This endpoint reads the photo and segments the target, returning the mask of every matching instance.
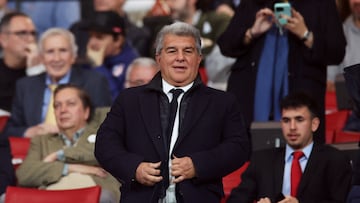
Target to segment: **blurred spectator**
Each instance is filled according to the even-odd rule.
[[[126,40],[126,30],[124,18],[123,18],[113,11],[102,11],[100,12],[95,12],[92,19],[91,18],[87,24],[84,24],[84,28],[88,31],[90,37],[87,46],[87,56],[92,62],[92,68],[106,77],[108,81],[111,93],[113,99],[115,99],[118,94],[124,87],[126,70],[128,66],[138,55],[136,51]]]
[[[57,27],[68,29],[72,24],[80,19],[80,2],[77,0],[67,0],[45,1],[27,1],[21,0],[19,1],[9,1],[8,6],[13,9],[21,11],[25,13],[30,16],[33,20],[37,28],[40,35],[48,29],[50,28]]]
[[[137,86],[144,85],[150,82],[157,72],[160,70],[155,60],[151,58],[144,57],[140,57],[136,59],[128,66],[126,73],[126,77],[125,88],[135,87]]]
[[[0,0],[0,20],[2,19],[4,15],[11,11],[12,10],[8,8],[7,4],[7,0]]]
[[[322,0],[312,1],[291,1],[291,16],[282,16],[285,24],[281,26],[273,11],[273,1],[253,0],[242,0],[235,13],[227,29],[219,39],[218,43],[224,55],[237,58],[236,62],[231,69],[227,90],[235,94],[241,104],[241,107],[249,126],[252,121],[259,121],[280,120],[280,113],[279,102],[286,94],[299,90],[305,90],[314,97],[320,106],[319,116],[322,121],[314,141],[325,142],[324,134],[326,75],[326,66],[340,63],[345,53],[346,42],[341,25],[341,21],[336,9],[335,1]]]
[[[70,83],[78,85],[87,91],[96,107],[101,106],[111,106],[111,96],[106,78],[96,72],[77,67],[72,67],[76,57],[76,53],[77,49],[73,35],[65,29],[57,28],[53,28],[46,31],[41,37],[39,41],[39,49],[42,60],[46,68],[46,72],[36,76],[26,77],[19,80],[16,84],[16,93],[13,104],[10,118],[4,130],[4,134],[7,136],[33,137],[39,135],[58,132],[57,125],[51,122],[53,114],[47,114],[52,96],[52,92],[51,87],[61,84]],[[50,122],[44,122],[49,117]]]
[[[235,13],[235,8],[240,4],[240,0],[219,0],[214,2],[216,2],[216,12],[219,13],[223,13],[228,15],[232,17]]]
[[[116,13],[122,17],[125,23],[125,29],[124,33],[129,33],[126,39],[129,43],[141,56],[145,56],[147,54],[147,50],[146,50],[148,42],[150,35],[147,30],[137,26],[129,20],[127,14],[123,8],[126,0],[93,0],[92,3],[95,11],[93,11],[91,16],[73,24],[70,29],[74,34],[76,38],[76,42],[79,47],[78,54],[79,52],[79,61],[81,62],[86,61],[86,45],[89,41],[89,37],[88,33],[81,29],[83,24],[86,24],[88,20],[93,18],[94,12],[99,12],[112,11]]]
[[[26,76],[26,70],[30,74],[32,68],[30,68],[39,63],[38,53],[36,43],[36,29],[31,19],[26,14],[18,12],[10,12],[3,17],[0,23],[0,41],[3,53],[3,57],[0,60],[0,109],[10,112],[14,94],[15,94],[15,84],[18,79]],[[29,66],[29,69],[25,68]]]
[[[336,0],[336,5],[338,9],[338,11],[340,15],[341,20],[344,21],[346,20],[351,13],[350,7],[349,4],[349,0]]]
[[[351,13],[346,19],[343,24],[343,28],[345,36],[347,43],[345,55],[342,62],[338,65],[328,66],[327,73],[327,80],[328,90],[334,91],[335,89],[334,85],[335,81],[336,75],[343,73],[343,68],[359,63],[360,63],[360,54],[359,56],[360,48],[360,0],[346,0],[348,3]]]
[[[80,188],[100,185],[102,188],[100,203],[112,203],[119,202],[120,196],[119,189],[120,185],[117,180],[100,167],[94,155],[94,149],[96,133],[98,126],[91,125],[90,121],[92,112],[92,107],[90,98],[86,92],[77,86],[67,84],[61,85],[55,90],[54,97],[54,103],[55,115],[59,133],[52,133],[45,135],[36,137],[31,140],[31,145],[27,156],[16,172],[19,185],[25,187],[33,187],[51,190]]]
[[[10,151],[10,147],[9,142],[7,138],[3,136],[0,136],[0,187],[0,203],[4,202],[4,195],[7,186],[14,186],[16,182],[15,177],[14,168],[12,164],[12,157]]]
[[[360,0],[345,0],[349,2],[348,3],[351,13],[346,19],[343,24],[343,28],[345,36],[347,43],[345,55],[342,62],[338,65],[327,66],[327,91],[336,91],[335,86],[335,79],[338,74],[342,74],[344,68],[360,63],[360,53],[359,55],[360,49]],[[344,130],[349,131],[360,131],[360,119],[357,114],[351,114],[349,118],[348,118],[344,127]]]
[[[95,11],[113,11],[119,14],[123,18],[125,22],[125,26],[127,35],[127,39],[131,44],[138,52],[143,57],[146,53],[146,46],[147,42],[149,39],[150,35],[151,34],[147,32],[147,30],[137,26],[129,20],[129,19],[126,12],[123,8],[127,0],[94,0],[94,7]]]

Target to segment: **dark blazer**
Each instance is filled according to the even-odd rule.
[[[346,202],[346,197],[349,191],[351,180],[351,166],[349,158],[333,147],[322,145],[314,145],[299,185],[298,194],[298,200],[302,203],[319,203],[323,202],[332,203]],[[275,199],[282,192],[282,188],[284,168],[285,148],[254,152],[249,166],[242,176],[242,180],[239,186],[233,189],[227,202],[230,203],[252,203],[260,198],[269,197],[273,203],[276,203]]]
[[[12,157],[10,151],[10,147],[8,139],[3,136],[0,136],[0,196],[5,192],[6,188],[6,187],[11,185],[14,186],[16,181],[15,182],[15,177],[14,168],[12,164]]]
[[[319,131],[324,131],[324,123],[326,79],[326,69],[327,65],[340,63],[343,59],[345,52],[346,43],[342,27],[342,24],[336,9],[335,1],[323,0],[295,0],[290,2],[294,8],[301,13],[309,30],[313,32],[314,36],[314,43],[311,49],[307,48],[301,40],[290,32],[288,36],[289,50],[288,60],[289,92],[300,90],[306,91],[318,101],[321,108],[320,113],[322,121]],[[229,25],[218,41],[219,47],[224,55],[237,58],[237,60],[233,66],[228,82],[228,90],[236,95],[240,102],[242,110],[249,125],[253,121],[254,101],[254,96],[258,66],[264,44],[266,34],[261,35],[252,41],[248,46],[243,43],[246,30],[252,26],[255,20],[255,16],[256,12],[265,7],[272,8],[275,0],[242,0],[240,5],[236,8],[236,12]],[[324,142],[323,132],[313,138]]]
[[[240,167],[247,159],[249,155],[249,144],[241,113],[235,97],[227,93],[209,88],[202,84],[199,76],[190,90],[186,92],[182,101],[187,97],[189,98],[178,138],[172,153],[177,157],[190,156],[196,169],[196,178],[186,180],[176,185],[177,193],[178,202],[204,202],[211,203],[219,202],[223,195],[222,177]],[[95,146],[95,155],[101,165],[122,183],[121,192],[121,202],[158,202],[158,193],[161,186],[161,182],[152,187],[141,185],[134,180],[137,167],[142,162],[163,162],[167,161],[162,131],[160,113],[160,100],[162,96],[166,96],[162,91],[160,72],[148,85],[124,90],[116,100],[105,120],[98,131]],[[181,109],[184,103],[181,102]]]
[[[19,80],[16,85],[16,93],[13,104],[10,118],[4,130],[4,134],[7,136],[22,136],[27,128],[38,124],[42,122],[41,118],[44,93],[46,86],[45,79],[46,81],[46,72],[36,76],[26,77]],[[112,101],[106,78],[95,72],[95,71],[86,70],[75,67],[71,69],[70,83],[77,85],[83,88],[89,95],[93,104],[95,107],[110,106]]]

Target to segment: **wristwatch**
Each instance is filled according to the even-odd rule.
[[[310,36],[311,32],[312,31],[307,30],[304,34],[302,38],[301,39],[302,42],[304,42],[308,40]]]

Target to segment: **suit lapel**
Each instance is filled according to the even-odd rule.
[[[38,83],[36,84],[32,84],[29,91],[28,92],[32,95],[27,97],[29,98],[25,98],[30,102],[28,103],[26,102],[29,108],[25,108],[30,110],[29,115],[33,115],[36,120],[36,124],[43,122],[42,119],[42,113],[44,101],[44,93],[46,88],[45,79],[45,74],[40,74],[42,75],[39,75],[40,80],[34,80],[35,83]],[[34,88],[34,87],[38,87],[39,88]]]
[[[316,174],[315,172],[320,164],[321,160],[321,149],[319,148],[314,144],[313,149],[311,153],[302,176],[301,180],[299,184],[298,194],[302,194],[302,192],[306,187],[306,186],[309,182],[314,174]]]
[[[161,138],[161,123],[159,114],[160,114],[158,94],[142,94],[140,95],[139,96],[140,110],[142,115],[146,130],[156,149],[161,158],[164,159],[166,154],[165,151],[164,144],[164,140],[162,136]]]
[[[183,118],[183,123],[180,129],[178,138],[175,144],[174,149],[179,145],[184,138],[188,135],[192,128],[192,127],[196,125],[198,121],[202,116],[207,107],[210,100],[210,96],[204,91],[203,92],[204,88],[199,89],[201,90],[196,90],[197,92],[191,97],[186,110],[184,120]]]
[[[274,157],[275,157],[274,164],[274,185],[275,193],[283,192],[282,191],[283,178],[284,170],[284,162],[285,150],[286,149],[282,148],[278,150],[276,148],[275,153],[276,153]]]

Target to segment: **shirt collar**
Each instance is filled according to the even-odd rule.
[[[170,91],[171,90],[175,88],[177,89],[181,89],[185,92],[184,93],[186,92],[193,86],[194,82],[192,82],[189,84],[185,86],[181,87],[176,87],[172,85],[171,85],[163,79],[162,80],[163,92],[166,94],[168,94]]]
[[[73,136],[72,140],[71,140],[64,134],[60,132],[59,134],[62,140],[65,142],[66,146],[71,146],[78,141],[81,136],[83,133],[85,128],[82,128],[78,130],[78,132],[77,130]]]
[[[69,70],[59,81],[58,84],[66,84],[70,82],[71,70],[70,68],[70,72]],[[52,82],[49,75],[47,73],[46,78],[46,85],[48,85],[52,84]]]
[[[305,155],[306,159],[308,159],[311,153],[313,146],[314,143],[312,141],[310,144],[301,150],[304,154],[304,157]],[[288,161],[292,159],[292,153],[296,150],[292,149],[289,145],[286,145],[286,147],[285,160]]]

